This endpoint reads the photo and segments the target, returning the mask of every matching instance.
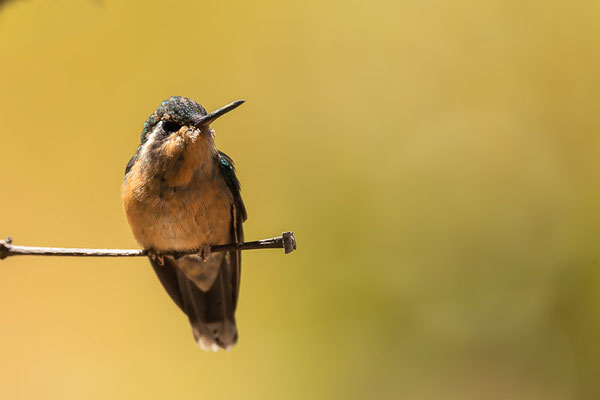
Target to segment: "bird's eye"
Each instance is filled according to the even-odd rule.
[[[164,121],[162,127],[164,131],[168,133],[172,133],[178,131],[181,127],[182,126],[172,121]]]

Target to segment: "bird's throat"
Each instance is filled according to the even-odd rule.
[[[164,174],[164,183],[171,187],[176,187],[187,186],[191,181],[195,174],[199,173],[203,173],[207,175],[212,175],[212,170],[214,167],[213,159],[217,151],[213,140],[202,136],[194,138],[184,137],[178,137],[164,144],[165,163]]]

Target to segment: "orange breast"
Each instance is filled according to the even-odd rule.
[[[143,248],[151,248],[157,251],[195,249],[208,245],[225,244],[231,242],[232,212],[233,197],[222,177],[213,165],[212,159],[203,159],[197,155],[204,152],[195,150],[189,146],[186,151],[176,157],[183,157],[162,174],[157,171],[148,171],[141,168],[142,162],[135,163],[122,186],[122,198],[124,209],[135,238]]]

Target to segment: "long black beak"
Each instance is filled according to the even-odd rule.
[[[198,127],[206,126],[221,116],[236,108],[245,102],[245,100],[237,100],[202,117],[195,121],[195,126]]]

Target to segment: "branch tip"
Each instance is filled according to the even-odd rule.
[[[2,260],[9,256],[9,250],[6,245],[7,243],[10,245],[9,238],[6,239],[8,240],[0,240],[0,260]]]
[[[290,232],[283,232],[282,235],[283,243],[283,247],[286,255],[287,254],[288,254],[295,250],[296,250],[297,246],[296,245],[296,241],[293,232],[289,231]]]

